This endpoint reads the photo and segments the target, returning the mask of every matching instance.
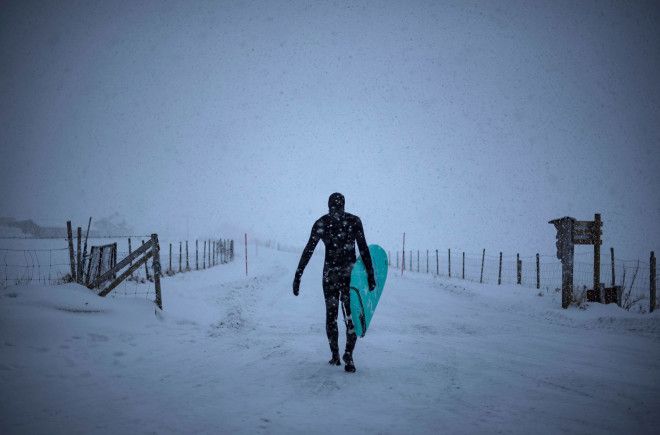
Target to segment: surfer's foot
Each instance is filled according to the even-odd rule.
[[[354,373],[356,370],[355,366],[352,359],[352,355],[350,353],[346,353],[342,356],[345,364],[345,368],[344,366],[346,372]]]
[[[341,365],[340,358],[338,353],[334,354],[333,353],[331,360],[328,361],[328,364],[337,366]]]

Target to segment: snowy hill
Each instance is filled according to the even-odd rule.
[[[149,299],[119,296],[101,299],[78,285],[14,287],[0,291],[0,433],[28,433],[414,433],[655,433],[653,417],[660,407],[660,316],[628,313],[615,306],[590,305],[587,309],[560,310],[559,296],[513,286],[488,286],[412,273],[402,277],[392,270],[369,334],[357,342],[355,375],[326,364],[329,354],[325,334],[319,251],[303,276],[300,297],[291,295],[291,283],[298,256],[263,248],[252,261],[248,279],[240,262],[163,279],[164,311],[157,316]],[[129,283],[122,293],[148,292],[150,285]],[[345,341],[340,324],[340,346]]]

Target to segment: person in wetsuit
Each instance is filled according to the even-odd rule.
[[[333,193],[328,200],[329,213],[318,219],[312,227],[311,234],[302,254],[295,276],[293,284],[293,294],[298,297],[301,277],[305,268],[309,261],[318,242],[322,240],[325,246],[325,258],[323,274],[323,287],[326,309],[326,331],[332,355],[329,364],[340,366],[338,339],[338,331],[337,322],[339,302],[342,303],[346,328],[346,347],[343,357],[346,372],[355,372],[355,367],[352,356],[357,338],[351,318],[350,299],[350,281],[352,268],[356,260],[355,246],[356,242],[368,275],[368,282],[370,291],[376,288],[376,283],[371,259],[360,218],[344,211],[345,200],[343,195],[339,193]]]

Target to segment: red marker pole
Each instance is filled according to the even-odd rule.
[[[245,268],[246,276],[248,276],[248,263],[247,244],[247,235],[246,232],[244,236],[245,244]]]

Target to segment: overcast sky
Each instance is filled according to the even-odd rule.
[[[0,6],[0,61],[1,187],[0,214],[54,225],[70,218],[82,225],[88,216],[102,217],[117,212],[137,231],[200,235],[231,229],[302,246],[315,219],[327,211],[327,196],[337,190],[346,196],[347,210],[362,217],[369,242],[396,249],[405,230],[411,247],[554,253],[554,230],[547,220],[567,215],[589,220],[597,210],[603,214],[605,247],[614,246],[626,257],[648,259],[648,251],[660,248],[660,9],[657,2],[400,2],[154,2],[4,2]]]

